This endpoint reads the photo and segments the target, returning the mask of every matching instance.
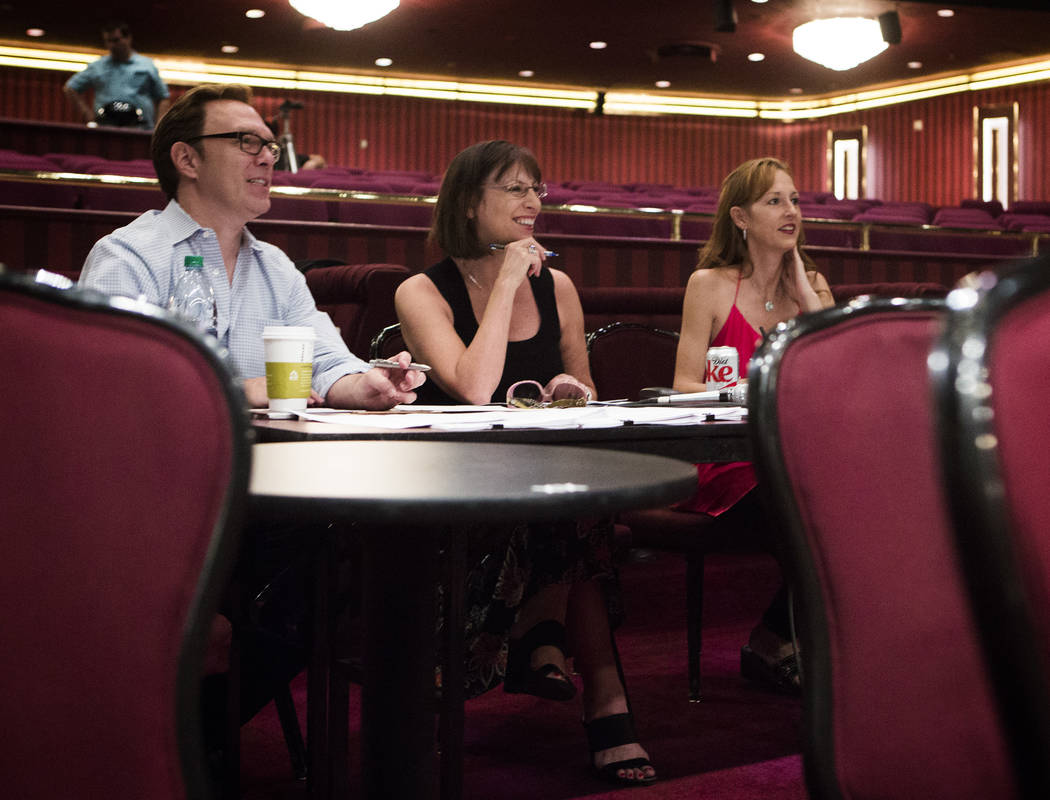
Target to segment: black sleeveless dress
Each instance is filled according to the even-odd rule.
[[[552,274],[544,268],[538,277],[528,279],[542,320],[535,336],[526,340],[508,342],[502,378],[489,402],[504,403],[508,387],[519,380],[534,380],[545,386],[550,379],[564,371],[560,347],[560,324]],[[469,346],[477,332],[479,325],[472,308],[467,288],[459,271],[451,257],[427,269],[424,273],[435,285],[452,310],[454,327],[464,344]],[[448,395],[433,380],[427,380],[417,391],[417,404],[452,404],[460,402]]]
[[[601,581],[610,611],[611,624],[617,624],[622,616],[618,579],[612,560],[612,526],[609,520],[581,522],[570,520],[550,523],[497,526],[475,526],[468,531],[468,570],[465,598],[465,693],[471,698],[499,685],[505,677],[509,632],[521,607],[544,586],[596,579]],[[503,377],[491,400],[504,403],[507,388],[517,380],[532,379],[544,385],[552,378],[564,371],[560,350],[560,327],[552,275],[545,268],[538,277],[529,280],[541,315],[540,329],[532,339],[508,343]],[[450,257],[425,271],[452,308],[455,329],[465,344],[470,344],[478,328],[463,278]],[[417,404],[459,403],[429,380],[419,388]]]

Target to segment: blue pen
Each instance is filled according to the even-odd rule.
[[[496,243],[491,243],[489,246],[490,250],[504,250],[507,245]],[[542,254],[546,257],[557,257],[558,253],[548,250],[544,250]]]

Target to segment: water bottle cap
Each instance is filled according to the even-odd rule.
[[[188,269],[199,268],[203,268],[204,261],[202,256],[193,255],[185,256],[184,263],[184,267]]]

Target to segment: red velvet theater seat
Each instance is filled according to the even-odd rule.
[[[943,488],[926,359],[945,315],[944,300],[881,300],[849,304],[806,315],[780,327],[758,349],[749,374],[750,410],[760,488],[785,523],[785,566],[796,592],[804,700],[804,766],[810,798],[922,798],[926,800],[983,800],[1018,796],[955,549]]]
[[[306,280],[319,309],[328,313],[341,332],[352,353],[362,358],[367,358],[373,336],[380,329],[397,321],[394,305],[394,291],[410,273],[405,266],[394,264],[354,264],[317,267],[306,271]]]
[[[1002,719],[1010,744],[1017,780],[1024,797],[1050,797],[1050,569],[1050,497],[1045,488],[1050,471],[1050,429],[1044,424],[1046,404],[1050,394],[1050,353],[1045,344],[1050,334],[1050,262],[1043,256],[978,274],[971,287],[952,294],[947,326],[930,361],[930,370],[943,420],[940,439],[954,529]]]
[[[200,683],[220,597],[228,582],[237,550],[250,464],[248,424],[243,395],[215,349],[155,307],[107,298],[97,293],[35,285],[27,275],[0,272],[0,370],[8,382],[0,398],[5,458],[0,459],[0,497],[4,534],[0,539],[0,605],[4,610],[0,671],[6,688],[0,693],[0,717],[17,728],[0,749],[3,795],[14,798],[100,797],[166,800],[214,796],[202,746]]]

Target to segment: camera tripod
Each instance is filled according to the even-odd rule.
[[[278,110],[281,121],[281,132],[278,140],[282,148],[282,158],[286,160],[288,171],[294,173],[298,172],[298,161],[295,149],[293,136],[290,123],[290,111],[303,109],[303,103],[289,100],[284,100]]]

